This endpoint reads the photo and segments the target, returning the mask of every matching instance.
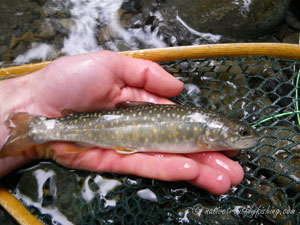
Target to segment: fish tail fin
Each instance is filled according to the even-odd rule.
[[[10,129],[10,133],[8,137],[6,139],[4,144],[0,150],[0,155],[6,156],[9,155],[15,155],[30,148],[31,147],[37,144],[32,139],[28,134],[30,121],[31,122],[36,117],[27,113],[22,112],[18,112],[16,113],[12,113],[9,117],[5,122],[6,127]]]

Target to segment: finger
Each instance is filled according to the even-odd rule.
[[[55,149],[56,161],[64,165],[79,169],[83,169],[92,171],[107,172],[112,172],[124,174],[130,174],[148,178],[151,178],[168,181],[189,180],[195,179],[198,174],[198,164],[194,161],[186,157],[176,155],[164,157],[164,154],[155,155],[140,153],[125,155],[120,154],[113,150],[104,149],[91,149],[87,151],[76,154],[69,154],[65,152],[65,148],[73,148],[74,146],[62,143],[52,144],[52,148]]]
[[[230,177],[225,173],[217,169],[215,169],[207,165],[201,164],[199,164],[199,172],[198,177],[188,182],[198,187],[205,189],[214,194],[222,194],[228,191],[231,185]]]
[[[120,61],[118,68],[119,72],[118,73],[120,78],[126,85],[134,87],[143,88],[149,92],[166,97],[170,97],[178,95],[183,89],[183,83],[175,78],[164,70],[164,69],[157,64],[153,62],[145,60],[132,58],[121,55],[119,55]]]
[[[118,98],[118,102],[131,101],[135,101],[150,102],[158,104],[173,104],[175,103],[167,99],[154,94],[148,92],[143,89],[139,88],[126,87],[124,88],[123,88],[121,93],[119,97]]]
[[[1,169],[0,170],[0,178],[1,178],[15,169],[35,159],[37,159],[37,155],[35,153],[32,149],[25,151],[20,154],[16,155],[1,157],[0,160]]]
[[[193,154],[189,154],[189,157],[196,161],[200,163],[202,163],[217,170],[222,171],[223,173],[228,175],[230,179],[232,185],[236,185],[240,183],[242,181],[244,174],[242,167],[236,162],[227,157],[221,153],[219,152],[202,152],[204,153]]]
[[[240,151],[238,150],[232,150],[228,151],[223,151],[222,153],[230,157],[234,157],[238,155]]]

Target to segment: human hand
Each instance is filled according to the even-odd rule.
[[[98,52],[60,58],[41,70],[26,76],[0,82],[0,99],[1,103],[0,116],[0,147],[10,131],[3,124],[11,112],[26,112],[37,115],[43,115],[49,117],[60,117],[62,109],[71,109],[82,112],[111,108],[117,103],[125,101],[145,101],[161,104],[170,102],[164,97],[171,97],[180,93],[183,88],[183,84],[170,75],[155,63],[148,61],[126,57],[119,54],[107,51]],[[221,194],[227,191],[231,185],[237,185],[243,179],[243,171],[240,165],[220,152],[212,152],[188,154],[137,153],[130,155],[122,155],[113,150],[106,150],[98,148],[94,148],[76,153],[65,150],[79,148],[74,144],[54,142],[32,148],[17,155],[0,158],[0,178],[12,170],[30,161],[41,158],[50,158],[65,166],[80,169],[103,172],[104,171],[136,175],[144,177],[170,181],[186,181],[216,194]],[[231,151],[226,154],[233,154]]]

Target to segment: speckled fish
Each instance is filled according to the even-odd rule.
[[[252,147],[256,145],[258,137],[257,133],[250,127],[243,123],[236,121],[216,112],[206,110],[196,107],[177,105],[164,105],[141,102],[126,102],[118,105],[117,109],[111,110],[105,110],[92,113],[73,113],[61,118],[48,118],[40,116],[33,116],[26,113],[15,113],[7,120],[6,125],[11,129],[11,133],[2,148],[2,153],[6,154],[30,147],[31,146],[53,141],[62,141],[79,143],[90,146],[96,146],[107,149],[114,149],[121,153],[150,152],[187,153],[216,150],[221,150],[240,149]]]

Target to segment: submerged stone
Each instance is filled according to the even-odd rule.
[[[169,10],[176,16],[176,14],[190,27],[200,32],[206,32],[224,35],[233,38],[247,38],[254,37],[266,34],[272,31],[283,19],[288,6],[291,0],[255,0],[249,1],[239,0],[235,1],[229,0],[215,1],[213,2],[209,0],[189,0],[185,1],[177,0],[167,0],[165,7]]]

